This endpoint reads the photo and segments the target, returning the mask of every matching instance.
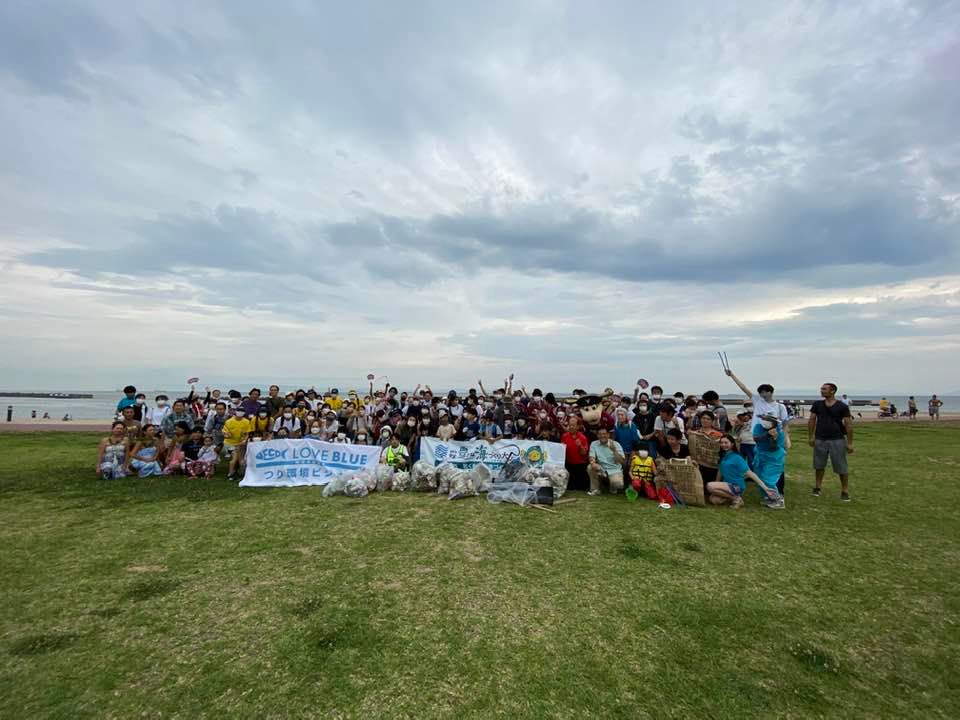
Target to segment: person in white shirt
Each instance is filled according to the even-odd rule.
[[[751,421],[751,428],[758,424],[760,416],[771,415],[779,419],[784,436],[784,450],[789,451],[791,447],[791,439],[787,428],[790,418],[789,414],[785,406],[774,399],[774,388],[771,384],[765,383],[758,386],[755,394],[736,376],[731,369],[727,368],[725,374],[730,377],[751,401],[753,414]],[[784,486],[785,476],[782,475],[776,487],[782,496],[784,493]]]
[[[145,408],[143,412],[143,425],[150,424],[160,427],[162,422],[172,410],[168,403],[168,396],[164,394],[158,394],[155,398],[155,406],[151,407]]]

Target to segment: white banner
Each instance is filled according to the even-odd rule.
[[[376,446],[338,444],[309,439],[279,439],[270,441],[248,442],[246,452],[246,471],[240,487],[325,485],[336,475],[346,472],[376,468],[381,450]]]
[[[554,465],[564,466],[565,461],[565,448],[564,444],[534,440],[498,440],[492,443],[482,440],[474,440],[469,442],[455,441],[443,441],[436,438],[420,438],[420,459],[430,461],[436,466],[448,462],[459,468],[469,469],[479,464],[485,464],[489,469],[494,479],[498,477],[504,464],[514,459],[525,457],[533,466]]]

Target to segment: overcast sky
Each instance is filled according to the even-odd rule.
[[[465,387],[481,377],[492,386],[512,370],[528,388],[631,387],[639,376],[690,392],[735,389],[722,375],[715,351],[724,349],[745,381],[812,390],[829,378],[845,389],[942,393],[960,388],[960,2],[737,2],[558,2],[154,2],[48,2],[4,0],[0,8],[0,384],[12,388],[103,388],[178,385],[190,374],[216,384],[239,380],[357,384],[370,371],[399,383]]]

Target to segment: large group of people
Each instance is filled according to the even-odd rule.
[[[748,480],[756,485],[766,507],[784,508],[784,462],[791,445],[787,428],[791,418],[786,406],[775,399],[773,386],[763,383],[753,391],[726,367],[725,372],[744,394],[742,405],[725,408],[717,391],[666,394],[663,388],[640,380],[630,393],[608,389],[596,394],[578,388],[565,397],[513,385],[513,375],[489,391],[480,381],[466,392],[436,393],[426,384],[408,392],[390,384],[342,393],[338,388],[282,391],[277,384],[244,392],[206,388],[202,395],[193,388],[173,400],[163,392],[150,399],[131,385],[125,388],[110,435],[101,441],[95,472],[105,478],[180,474],[210,478],[222,461],[229,479],[242,478],[247,444],[264,440],[306,438],[344,444],[381,446],[381,461],[403,470],[418,460],[421,437],[463,441],[534,440],[564,444],[570,488],[585,490],[591,495],[634,491],[654,498],[653,487],[665,460],[689,458],[691,434],[706,436],[720,445],[717,468],[701,466],[705,493],[711,503],[741,507]],[[836,398],[836,386],[828,382],[820,388],[823,399],[812,406],[808,429],[817,474],[814,495],[820,495],[827,459],[841,478],[843,500],[849,499],[846,453],[853,450],[849,407]]]

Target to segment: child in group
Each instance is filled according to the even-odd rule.
[[[186,458],[183,447],[190,437],[191,431],[190,427],[184,422],[177,422],[174,427],[174,434],[170,445],[167,451],[165,466],[163,472],[164,475],[170,475],[176,472],[182,472]]]
[[[134,418],[134,407],[131,405],[124,408],[121,412],[121,417],[119,421],[124,424],[125,430],[129,445],[132,446],[136,443],[141,433],[143,427],[141,423]]]
[[[649,451],[645,446],[631,452],[631,457],[629,470],[632,489],[652,500],[657,498],[657,492],[655,481],[657,470],[654,459],[649,456]]]
[[[233,416],[228,418],[223,425],[223,456],[229,459],[228,470],[228,479],[233,480],[250,431],[250,425],[245,412],[242,408],[235,408]]]
[[[746,489],[746,479],[754,480],[757,486],[767,497],[766,507],[773,509],[784,509],[782,498],[777,491],[775,486],[766,485],[747,465],[746,460],[736,452],[736,443],[734,437],[726,433],[720,440],[720,457],[717,480],[709,483],[707,487],[709,503],[718,505],[730,503],[731,510],[743,508],[743,494]]]
[[[456,434],[456,428],[454,424],[450,422],[449,416],[446,410],[439,410],[439,423],[436,434],[439,439],[446,442],[452,440]]]
[[[104,438],[100,441],[96,472],[105,480],[117,479],[126,476],[125,468],[126,456],[130,447],[126,432],[126,427],[123,421],[117,421],[112,424],[110,436]]]
[[[766,486],[776,487],[784,471],[785,459],[785,434],[777,416],[770,414],[760,415],[752,431],[756,445],[753,469]],[[783,506],[782,494],[779,500],[775,500],[779,507]]]
[[[208,479],[212,479],[219,456],[212,434],[203,435],[202,445],[197,454],[196,459],[187,461],[185,467],[186,472],[189,477],[194,478],[203,475]]]
[[[137,471],[139,477],[143,478],[163,474],[163,469],[160,462],[162,441],[158,436],[156,426],[148,424],[143,427],[140,438],[133,448],[128,458],[125,471],[129,474],[132,469]]]
[[[751,425],[752,412],[747,411],[742,411],[737,414],[733,427],[733,431],[739,442],[739,453],[747,462],[748,466],[752,469],[754,465],[755,447],[755,442]]]

